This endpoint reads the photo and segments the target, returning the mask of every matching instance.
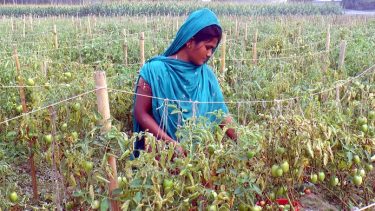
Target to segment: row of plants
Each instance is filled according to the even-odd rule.
[[[279,207],[276,199],[284,198],[292,204],[304,194],[318,190],[328,199],[338,202],[336,206],[344,209],[363,206],[372,202],[375,197],[371,185],[373,178],[372,163],[374,159],[374,73],[370,71],[358,79],[348,82],[339,89],[340,103],[336,99],[336,90],[313,95],[311,94],[333,87],[338,83],[356,75],[374,64],[374,21],[353,17],[353,22],[337,17],[288,17],[264,18],[248,23],[249,32],[258,29],[259,64],[254,65],[251,59],[252,48],[251,44],[244,45],[245,40],[251,40],[252,32],[246,38],[242,27],[237,36],[233,31],[235,18],[241,23],[248,21],[247,17],[230,17],[222,18],[224,28],[233,32],[228,35],[227,52],[227,67],[223,73],[219,72],[220,47],[211,63],[217,73],[227,101],[246,102],[242,104],[233,103],[228,105],[237,122],[234,126],[241,136],[237,143],[225,138],[224,133],[217,124],[208,124],[205,118],[187,120],[177,134],[187,153],[186,157],[174,155],[172,147],[164,145],[149,134],[145,134],[153,153],[142,153],[140,158],[132,160],[133,143],[139,134],[131,134],[131,113],[133,85],[139,66],[124,66],[121,33],[124,28],[134,33],[149,29],[154,37],[145,40],[146,58],[162,51],[170,42],[165,38],[174,36],[173,25],[176,19],[159,20],[146,25],[143,19],[122,18],[99,19],[90,36],[86,27],[79,28],[78,22],[70,19],[48,19],[34,25],[34,36],[22,36],[22,19],[16,19],[15,31],[10,30],[11,19],[4,19],[0,22],[2,39],[9,40],[1,43],[3,59],[0,65],[0,85],[16,85],[21,78],[28,86],[43,86],[26,88],[26,98],[28,109],[33,110],[95,88],[92,76],[93,70],[104,69],[108,77],[109,87],[129,92],[110,91],[110,101],[113,127],[110,133],[104,135],[100,133],[95,94],[89,94],[55,106],[56,120],[48,109],[0,125],[0,207],[6,209],[55,208],[60,203],[66,209],[107,209],[109,205],[108,180],[109,168],[105,160],[110,153],[118,158],[119,187],[114,195],[124,209],[155,210],[198,208],[212,210],[236,210],[290,208],[290,206]],[[1,88],[0,122],[22,113],[18,90]],[[40,196],[40,202],[31,201],[31,185],[26,162],[31,151],[37,164]],[[337,45],[342,38],[348,41],[347,55],[344,69],[337,68],[338,49]],[[139,62],[138,37],[128,38],[130,64]],[[13,42],[18,42],[22,71],[19,78],[15,72],[14,60],[11,56]],[[52,38],[48,32],[55,22],[59,30],[60,49],[53,51]],[[328,24],[339,26],[331,27],[332,51],[328,54],[315,54],[325,50],[326,28]],[[297,100],[276,101],[261,103],[251,101],[283,99],[299,96]],[[170,104],[169,115],[179,115],[178,106]],[[50,61],[47,72],[43,68],[43,61]],[[59,176],[53,172],[54,164],[58,167]],[[35,140],[33,147],[29,147],[29,140]],[[218,118],[222,118],[222,113],[216,113]],[[55,196],[61,196],[59,202]]]
[[[258,16],[296,15],[336,15],[342,13],[342,8],[338,5],[326,4],[322,5],[318,4],[306,3],[270,4],[246,4],[224,3],[215,3],[209,4],[201,2],[126,2],[127,3],[115,4],[99,4],[83,6],[5,6],[0,9],[0,15],[13,16],[17,16],[30,15],[42,17],[47,16],[56,16],[60,15],[77,16],[99,15],[103,16],[142,15],[185,15],[195,10],[203,7],[207,7],[211,9],[219,15],[235,15]]]

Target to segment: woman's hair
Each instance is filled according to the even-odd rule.
[[[214,38],[218,38],[218,40],[221,40],[222,34],[222,30],[219,26],[215,25],[211,25],[202,29],[197,33],[193,36],[194,41],[197,43],[202,42],[200,41],[205,41],[210,40]]]

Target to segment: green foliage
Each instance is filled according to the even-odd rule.
[[[19,118],[0,125],[0,207],[7,210],[16,205],[8,199],[9,193],[16,191],[19,197],[18,204],[23,207],[34,206],[38,209],[46,208],[55,209],[53,202],[58,190],[51,170],[55,161],[64,182],[59,190],[65,191],[65,209],[77,209],[88,210],[92,207],[98,207],[104,210],[109,206],[108,175],[112,173],[107,162],[108,156],[116,156],[120,186],[113,192],[124,210],[141,209],[161,210],[199,208],[215,208],[237,210],[241,206],[247,208],[255,204],[257,199],[288,197],[298,198],[312,175],[324,172],[326,179],[316,181],[318,187],[328,187],[321,192],[333,200],[338,197],[358,206],[375,197],[371,187],[371,178],[366,171],[360,186],[351,183],[363,167],[370,170],[369,164],[375,153],[374,138],[375,79],[372,71],[355,80],[347,81],[372,65],[375,57],[374,20],[353,17],[329,16],[300,16],[252,17],[250,22],[248,16],[220,16],[222,26],[227,33],[226,68],[221,74],[220,70],[221,45],[209,63],[218,77],[231,113],[236,121],[230,127],[236,128],[239,134],[238,142],[229,141],[224,133],[229,127],[221,128],[217,123],[211,124],[204,118],[186,120],[177,135],[187,153],[186,157],[177,157],[172,146],[167,146],[146,132],[147,142],[152,149],[150,153],[143,152],[140,158],[132,159],[133,144],[140,134],[132,134],[132,109],[134,85],[140,65],[139,52],[139,32],[145,31],[146,59],[163,52],[170,42],[177,29],[176,25],[182,23],[182,17],[151,16],[145,16],[99,17],[88,17],[33,19],[33,25],[26,23],[23,37],[23,18],[5,18],[0,21],[0,70],[0,86],[18,85],[19,80],[34,79],[36,87],[25,88],[27,106],[30,111],[58,102],[54,107],[56,116],[55,124],[48,109],[42,109],[26,117]],[[106,71],[109,94],[112,128],[108,133],[101,134],[102,121],[97,111],[96,96],[92,93],[66,101],[60,101],[94,89],[93,73],[96,69]],[[0,121],[20,116],[19,88],[0,88]],[[31,149],[35,153],[41,196],[41,204],[32,204],[29,173],[25,171]],[[342,38],[348,42],[344,67],[338,71],[337,64],[339,50],[338,46]],[[22,73],[18,77],[12,54],[13,44],[17,44]],[[257,46],[257,65],[252,62],[253,33],[258,29]],[[325,52],[327,24],[331,26],[331,52]],[[55,23],[57,27],[59,49],[54,49],[51,31]],[[124,64],[123,44],[126,39],[128,46],[128,65]],[[337,177],[341,183],[331,187],[329,179]],[[273,165],[279,166],[276,176],[272,176]],[[35,140],[34,148],[29,148],[29,140]],[[52,137],[52,143],[44,138],[50,133]],[[333,87],[346,81],[338,90]],[[177,115],[182,111],[170,109]],[[246,38],[244,26],[248,25]],[[274,99],[291,99],[284,101],[278,101]],[[221,118],[223,113],[214,113]],[[354,168],[359,170],[353,175]],[[350,209],[344,205],[341,209]]]
[[[104,16],[142,15],[185,15],[201,7],[207,7],[213,10],[219,15],[236,15],[259,16],[288,15],[316,15],[341,14],[342,12],[341,7],[337,5],[319,5],[308,3],[268,4],[233,4],[229,3],[211,4],[204,4],[201,2],[150,2],[146,3],[136,2],[126,2],[128,3],[116,4],[102,4],[83,6],[16,6],[18,7],[6,6],[0,8],[0,15],[20,17],[18,16],[30,15],[42,17],[47,16],[56,16],[60,15],[75,16],[99,15]]]

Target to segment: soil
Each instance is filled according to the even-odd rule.
[[[312,189],[312,193],[307,195],[302,196],[300,199],[300,203],[303,207],[299,210],[306,211],[334,211],[343,210],[339,207],[342,207],[342,202],[337,197],[333,196],[329,198],[330,193],[327,193],[327,190],[323,188],[318,186],[315,186],[310,189]],[[365,176],[369,179],[368,183],[372,184],[372,191],[374,191],[375,193],[375,169]],[[360,197],[360,196],[353,192],[351,198],[355,199]],[[357,207],[351,210],[357,210],[362,208],[363,207],[367,206],[368,205],[363,205]],[[371,207],[365,211],[375,211],[375,206]],[[375,203],[375,199],[370,199],[370,203],[368,204],[372,204]]]

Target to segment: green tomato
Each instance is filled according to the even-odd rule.
[[[47,134],[46,136],[45,134],[43,138],[44,140],[47,144],[51,144],[52,142],[52,135],[51,134]]]
[[[34,80],[32,78],[28,78],[26,82],[26,85],[30,86],[34,86],[35,84]]]
[[[68,126],[67,123],[63,123],[61,127],[62,132],[63,131],[67,131]]]
[[[311,174],[310,178],[312,183],[315,184],[317,183],[318,179],[318,175],[316,174]]]
[[[360,186],[361,185],[363,180],[362,181],[362,176],[358,175],[355,175],[353,178],[353,182],[356,186]]]
[[[330,185],[333,186],[337,186],[339,182],[339,179],[337,177],[333,176],[332,176],[330,180]]]
[[[73,104],[73,107],[72,107],[74,111],[76,111],[80,110],[81,106],[80,103],[76,102],[78,103]]]
[[[100,208],[100,204],[99,200],[94,200],[91,204],[91,208],[95,210]]]
[[[126,177],[123,177],[119,176],[118,179],[119,186],[122,187],[126,185],[127,181]]]
[[[244,203],[241,203],[238,208],[238,211],[248,211],[249,210],[249,206]]]
[[[173,180],[165,179],[163,181],[163,187],[165,192],[168,192],[173,189],[174,185],[174,184]]]
[[[67,72],[63,73],[65,77],[69,79],[70,78],[72,77],[72,73],[70,72]]]
[[[279,167],[276,172],[277,177],[282,177],[283,175],[283,169],[280,167]]]
[[[16,109],[17,113],[22,113],[23,111],[23,106],[22,105],[18,105],[15,109]]]
[[[360,169],[358,173],[358,174],[363,177],[367,174],[366,173],[364,169]]]
[[[284,161],[281,165],[282,171],[286,173],[287,172],[289,172],[289,163],[286,161]]]
[[[366,124],[364,124],[360,126],[360,131],[363,131],[361,132],[366,133],[368,130],[368,125]]]
[[[360,164],[361,161],[359,156],[357,155],[356,154],[353,158],[354,163],[359,164]]]
[[[273,177],[277,177],[277,172],[280,167],[278,166],[280,165],[274,164],[271,169],[271,174]]]
[[[367,124],[367,118],[363,116],[359,117],[358,116],[357,122],[359,126],[366,124]]]
[[[247,158],[250,159],[251,159],[255,156],[255,152],[254,151],[251,151],[247,152]]]
[[[9,198],[12,203],[14,203],[18,201],[18,197],[17,193],[13,191],[13,193],[12,191],[9,195]]]
[[[257,205],[252,207],[249,209],[252,211],[261,211],[262,209],[262,207]]]
[[[88,173],[92,171],[94,165],[93,162],[89,161],[84,161],[82,165],[83,165],[83,169],[86,170],[84,171]]]
[[[318,175],[318,180],[322,182],[325,180],[325,173],[323,172],[319,172]]]
[[[209,206],[208,206],[206,210],[209,211],[217,211],[217,206],[215,205],[211,205]]]
[[[371,172],[373,169],[373,165],[371,164],[366,164],[366,166],[365,167],[368,172]]]
[[[286,150],[284,150],[286,149],[282,147],[279,147],[276,149],[276,153],[280,155],[284,154]]]
[[[75,141],[76,140],[78,139],[78,133],[76,131],[72,131],[74,132],[71,132],[71,135]]]
[[[370,120],[374,120],[375,118],[375,111],[369,111],[368,116],[368,117]]]

